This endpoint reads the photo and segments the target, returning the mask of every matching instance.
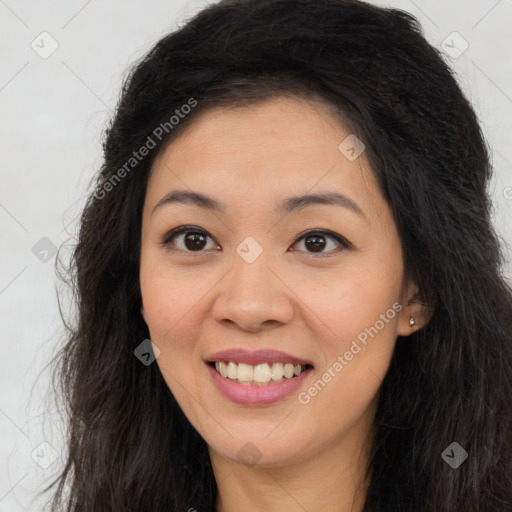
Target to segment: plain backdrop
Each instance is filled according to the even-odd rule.
[[[0,148],[1,162],[0,214],[2,237],[0,288],[1,327],[0,466],[0,512],[41,511],[44,500],[34,502],[34,494],[58,472],[64,459],[63,427],[53,404],[45,402],[48,376],[44,368],[57,345],[62,343],[63,331],[56,298],[55,249],[75,234],[76,222],[92,177],[101,164],[101,140],[105,126],[115,106],[122,80],[131,64],[142,55],[162,36],[207,4],[204,0],[150,0],[145,2],[132,0],[50,0],[46,1],[0,0],[1,71],[0,76],[1,126]],[[375,0],[374,4],[407,10],[419,19],[430,42],[445,52],[463,90],[474,106],[492,151],[495,174],[491,189],[494,200],[494,222],[505,244],[512,241],[512,14],[512,0],[396,0],[387,2]],[[503,271],[511,277],[512,268],[509,262]],[[511,252],[506,245],[509,261]]]

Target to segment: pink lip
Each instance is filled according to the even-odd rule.
[[[278,401],[289,395],[299,387],[309,375],[312,370],[311,368],[302,372],[299,376],[274,383],[261,386],[240,384],[227,378],[223,377],[210,365],[206,364],[208,370],[214,382],[222,394],[227,398],[236,403],[243,405],[252,406],[267,405]]]
[[[253,365],[275,362],[280,363],[291,363],[295,365],[299,364],[304,365],[309,365],[313,366],[311,362],[291,355],[283,352],[270,349],[259,350],[250,352],[243,349],[229,349],[215,353],[207,357],[204,361],[211,362],[223,361],[227,362],[232,361],[238,363],[243,363]]]

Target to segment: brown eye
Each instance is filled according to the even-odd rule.
[[[313,252],[320,252],[324,249],[326,245],[326,241],[324,235],[320,235],[312,234],[314,235],[309,235],[305,237],[305,246]]]
[[[198,253],[205,252],[205,249],[215,249],[219,250],[220,246],[214,242],[210,235],[205,231],[194,226],[180,226],[167,234],[162,242],[163,246],[176,246],[171,250],[179,250],[186,253]],[[305,249],[299,249],[303,252],[321,257],[331,256],[341,251],[352,247],[350,243],[342,237],[334,233],[323,231],[310,231],[299,237],[293,245],[295,246],[300,243],[304,244]],[[208,239],[211,239],[211,246],[208,248]]]
[[[205,244],[206,237],[201,233],[187,232],[184,238],[184,244],[187,249],[192,250],[200,250],[204,248]]]
[[[303,235],[296,241],[294,245],[301,243],[303,244],[305,248],[304,252],[311,254],[318,254],[319,257],[330,256],[338,253],[343,250],[351,247],[349,242],[339,235],[324,231],[310,231]],[[332,243],[334,240],[335,244]]]
[[[180,226],[167,234],[163,240],[162,244],[167,246],[172,244],[177,246],[177,249],[186,252],[204,252],[203,249],[208,248],[218,248],[218,245],[213,244],[211,247],[207,247],[207,240],[211,238],[206,232],[193,226]]]

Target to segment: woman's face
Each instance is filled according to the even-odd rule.
[[[342,446],[362,444],[372,427],[378,390],[388,368],[397,335],[410,335],[407,301],[413,286],[403,282],[402,248],[390,208],[381,195],[358,142],[319,106],[289,98],[281,98],[234,110],[212,109],[203,114],[156,158],[149,183],[143,212],[140,278],[143,306],[141,311],[160,354],[156,361],[168,386],[191,423],[210,446],[211,453],[230,461],[273,467],[343,450]],[[169,232],[181,226],[190,226],[171,238]],[[295,369],[306,370],[295,377]]]

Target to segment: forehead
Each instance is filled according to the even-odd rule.
[[[181,134],[158,155],[154,162],[147,192],[147,203],[156,204],[163,195],[175,188],[206,192],[213,196],[226,199],[226,203],[239,202],[247,204],[253,198],[268,205],[281,197],[325,190],[350,194],[371,212],[375,210],[375,201],[380,194],[364,151],[357,157],[357,152],[362,148],[354,145],[355,137],[324,105],[285,97],[272,99],[255,105],[235,108],[213,108],[200,113]]]

